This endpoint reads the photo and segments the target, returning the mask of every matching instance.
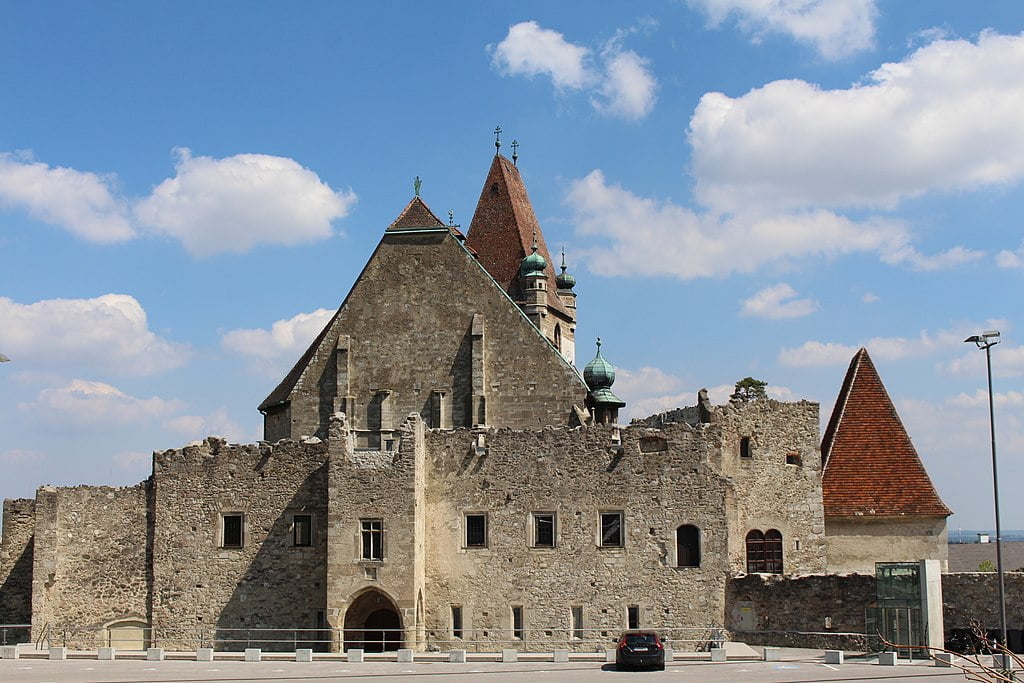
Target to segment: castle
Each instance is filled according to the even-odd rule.
[[[729,582],[745,575],[804,576],[855,572],[873,574],[875,561],[946,560],[946,508],[935,492],[865,349],[853,358],[824,438],[819,437],[819,404],[758,399],[711,405],[702,391],[694,405],[621,425],[614,370],[601,353],[577,370],[575,280],[564,265],[556,271],[515,163],[495,154],[467,235],[438,219],[416,192],[382,238],[339,310],[261,406],[266,440],[239,446],[217,438],[154,454],[152,477],[133,487],[40,487],[34,500],[5,500],[0,565],[0,623],[31,623],[36,638],[61,627],[97,634],[106,644],[139,645],[155,640],[195,647],[197,634],[218,630],[307,629],[302,637],[324,648],[448,647],[459,641],[527,642],[588,640],[591,634],[615,635],[624,628],[709,629],[737,627]]]

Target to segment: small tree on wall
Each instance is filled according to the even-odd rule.
[[[736,382],[734,392],[730,398],[737,400],[746,401],[764,399],[768,398],[766,390],[767,382],[752,378],[748,376]]]

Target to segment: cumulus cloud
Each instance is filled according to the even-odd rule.
[[[87,241],[109,243],[131,239],[136,233],[129,219],[127,202],[115,196],[113,189],[114,178],[64,167],[52,167],[23,155],[0,153],[0,205],[27,211],[34,219],[62,228]]]
[[[19,408],[27,411],[48,423],[59,423],[99,431],[113,424],[129,424],[149,421],[179,411],[185,406],[181,401],[158,398],[139,398],[126,394],[115,387],[102,382],[74,379],[65,386],[42,389],[33,403],[19,403]]]
[[[916,50],[902,62],[885,64],[869,75],[866,83],[839,90],[825,90],[801,80],[775,81],[735,99],[720,93],[705,93],[692,116],[689,129],[698,200],[715,210],[728,212],[752,205],[774,209],[801,207],[893,207],[901,200],[935,190],[968,189],[1015,182],[1024,177],[1024,78],[1024,37],[982,32],[977,42],[940,40]]]
[[[590,103],[598,112],[627,119],[639,119],[647,115],[654,106],[657,82],[650,68],[650,61],[633,51],[623,49],[621,45],[623,38],[632,31],[619,31],[597,53],[588,47],[568,42],[560,32],[540,26],[536,21],[524,21],[510,27],[507,36],[497,44],[488,46],[494,68],[504,76],[548,77],[559,92],[584,90],[592,93]]]
[[[993,359],[992,372],[995,377],[1017,377],[1024,376],[1024,346],[1012,346],[1005,341],[992,348]],[[986,365],[985,354],[974,347],[965,345],[960,355],[941,365],[940,369],[952,375],[971,377],[984,378],[986,373]],[[975,328],[961,339],[976,333],[982,329],[989,329],[992,325]]]
[[[192,353],[187,345],[168,341],[149,330],[146,312],[134,297],[122,294],[107,294],[93,299],[51,299],[25,305],[0,296],[0,345],[6,354],[23,362],[36,363],[49,369],[56,367],[89,367],[119,374],[144,375],[159,373],[184,365]]]
[[[221,343],[224,348],[249,357],[261,372],[270,376],[277,376],[298,358],[330,320],[335,312],[322,308],[309,313],[300,313],[288,319],[279,320],[273,323],[269,329],[244,329],[230,330],[222,335]]]
[[[870,304],[880,300],[879,296],[871,292],[866,292],[862,295],[861,300],[863,303]]]
[[[734,17],[741,30],[752,35],[753,41],[759,43],[764,35],[773,33],[787,35],[800,42],[809,44],[825,59],[837,59],[872,47],[875,32],[876,0],[689,0],[690,5],[704,12],[712,26],[719,26],[730,17]]]
[[[356,201],[356,195],[349,190],[334,191],[313,172],[288,158],[256,154],[241,154],[221,159],[204,156],[193,157],[189,149],[179,148],[176,175],[161,182],[149,196],[136,204],[134,212],[137,221],[155,231],[180,239],[187,252],[200,257],[220,252],[244,252],[259,244],[277,244],[292,245],[323,239],[331,235],[331,221],[345,216]]]
[[[1001,250],[996,256],[997,265],[1004,268],[1024,268],[1024,240],[1018,249],[1013,251],[1007,250]]]
[[[818,309],[818,302],[811,299],[803,299],[797,298],[797,292],[786,282],[761,289],[749,298],[742,302],[741,315],[771,319],[782,319],[806,316]]]
[[[724,217],[698,212],[670,202],[661,202],[639,196],[617,184],[607,182],[601,170],[594,170],[585,177],[571,182],[565,201],[573,210],[577,233],[586,237],[595,237],[608,246],[585,248],[582,253],[592,271],[612,275],[666,275],[684,279],[752,272],[765,264],[794,258],[829,257],[852,252],[872,252],[885,253],[906,242],[905,230],[900,222],[874,218],[859,222],[823,210],[764,216]]]

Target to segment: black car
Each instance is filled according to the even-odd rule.
[[[616,669],[643,667],[664,670],[665,666],[665,651],[662,642],[657,633],[650,631],[627,631],[621,635],[616,650]]]

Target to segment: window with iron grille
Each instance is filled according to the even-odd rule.
[[[221,545],[225,548],[243,548],[243,514],[224,514],[222,517],[222,528]]]
[[[764,573],[779,574],[783,573],[783,539],[780,531],[772,529],[766,532],[758,530],[752,530],[746,535],[747,567],[747,573]]]
[[[465,514],[465,546],[471,548],[482,548],[487,546],[487,517],[483,514]]]
[[[624,545],[623,522],[623,512],[604,512],[600,514],[601,528],[601,538],[600,543],[601,547],[621,547]]]
[[[552,513],[533,513],[534,532],[533,543],[534,547],[555,547],[556,514]]]
[[[312,515],[306,514],[297,514],[293,516],[293,546],[312,546]]]

